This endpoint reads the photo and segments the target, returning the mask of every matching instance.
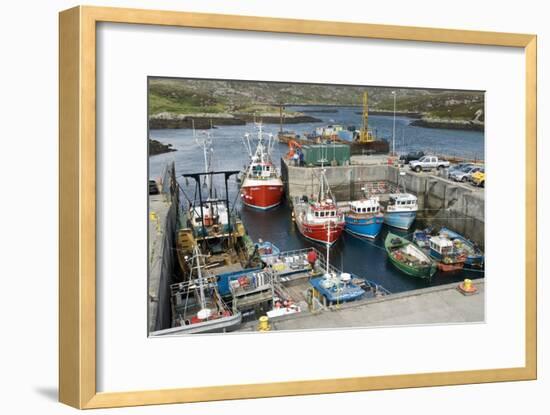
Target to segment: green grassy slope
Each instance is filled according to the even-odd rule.
[[[374,87],[343,86],[237,81],[169,79],[159,78],[149,80],[149,114],[153,115],[162,112],[185,113],[204,113],[273,112],[278,111],[278,104],[343,105],[362,105],[363,91],[369,91],[369,106],[370,110],[393,111],[393,102],[392,89],[397,93],[397,111],[421,112],[427,116],[436,118],[468,120],[474,118],[475,112],[484,107],[484,96],[483,92],[429,90],[423,89],[401,89]]]

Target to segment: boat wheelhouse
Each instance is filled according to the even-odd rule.
[[[227,233],[229,230],[229,213],[224,201],[218,200],[208,200],[201,205],[192,207],[189,212],[189,222],[193,230],[195,236],[207,237],[210,233]]]
[[[436,236],[429,237],[429,248],[430,256],[438,261],[438,268],[442,271],[455,271],[463,268],[466,260],[466,256],[462,251],[458,250],[454,242],[448,238],[440,235]]]
[[[379,201],[379,197],[369,197],[371,198],[349,202],[349,210],[344,214],[345,222],[345,230],[357,236],[375,239],[382,228],[384,218]]]
[[[408,193],[397,193],[393,194],[390,194],[384,216],[384,223],[395,228],[408,230],[416,218],[418,207],[417,197],[415,195]]]
[[[325,199],[321,201],[302,201],[296,204],[294,210],[295,220],[300,233],[307,238],[318,242],[331,244],[338,240],[344,228],[345,223],[343,215],[335,203],[332,199]]]
[[[451,240],[445,237],[439,236],[433,236],[429,238],[430,256],[437,260],[441,260],[443,257],[455,254],[453,244]]]

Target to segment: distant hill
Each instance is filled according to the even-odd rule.
[[[149,80],[149,114],[151,118],[166,118],[174,115],[211,114],[234,114],[272,113],[278,111],[279,105],[328,105],[361,106],[364,90],[369,92],[369,110],[373,112],[393,111],[393,99],[392,90],[397,91],[396,108],[398,112],[418,113],[424,118],[441,121],[449,120],[460,121],[467,121],[475,119],[477,123],[483,121],[484,97],[483,92],[440,90],[368,87],[309,84],[258,82],[218,80],[198,80],[154,78]]]

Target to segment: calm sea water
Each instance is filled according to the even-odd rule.
[[[399,292],[425,287],[427,283],[400,273],[388,261],[382,244],[388,230],[385,225],[383,231],[374,242],[354,237],[346,233],[331,249],[331,263],[344,270],[379,283],[392,292]],[[484,159],[484,134],[479,132],[422,128],[410,126],[411,119],[404,117],[396,117],[396,152],[405,152],[413,150],[426,150],[471,158]],[[292,220],[289,207],[284,205],[266,212],[257,211],[244,206],[240,202],[237,183],[233,179],[229,183],[229,195],[230,203],[241,217],[252,239],[256,240],[260,238],[271,241],[282,250],[289,250],[315,246],[324,253],[324,247],[302,238]],[[204,164],[202,150],[195,142],[192,131],[187,129],[150,130],[150,137],[171,145],[179,151],[149,157],[149,178],[158,178],[167,162],[175,162],[178,179],[187,195],[192,198],[195,191],[194,183],[181,177],[182,173],[202,172]],[[254,125],[248,124],[244,126],[221,126],[211,131],[213,142],[213,170],[240,170],[245,166],[247,159],[242,140],[244,133],[255,133]],[[331,123],[360,126],[361,121],[360,108],[335,108],[336,113],[314,112],[307,113],[324,121],[323,122],[288,125],[287,129],[296,131],[301,134],[312,131],[316,127]],[[392,139],[393,116],[369,116],[369,127],[376,130],[378,137]],[[482,277],[482,273],[471,271],[462,271],[455,273],[437,273],[431,285],[436,285],[461,280],[466,277],[475,278]],[[273,157],[277,164],[288,149],[287,145],[275,143]],[[268,124],[264,126],[264,132],[277,134],[280,126]],[[224,195],[223,181],[217,180],[214,184],[220,197]],[[423,226],[423,223],[413,224],[410,231]],[[391,231],[403,235],[408,232]]]

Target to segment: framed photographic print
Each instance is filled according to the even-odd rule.
[[[536,36],[532,35],[94,7],[77,7],[60,13],[60,401],[79,409],[536,379]]]

